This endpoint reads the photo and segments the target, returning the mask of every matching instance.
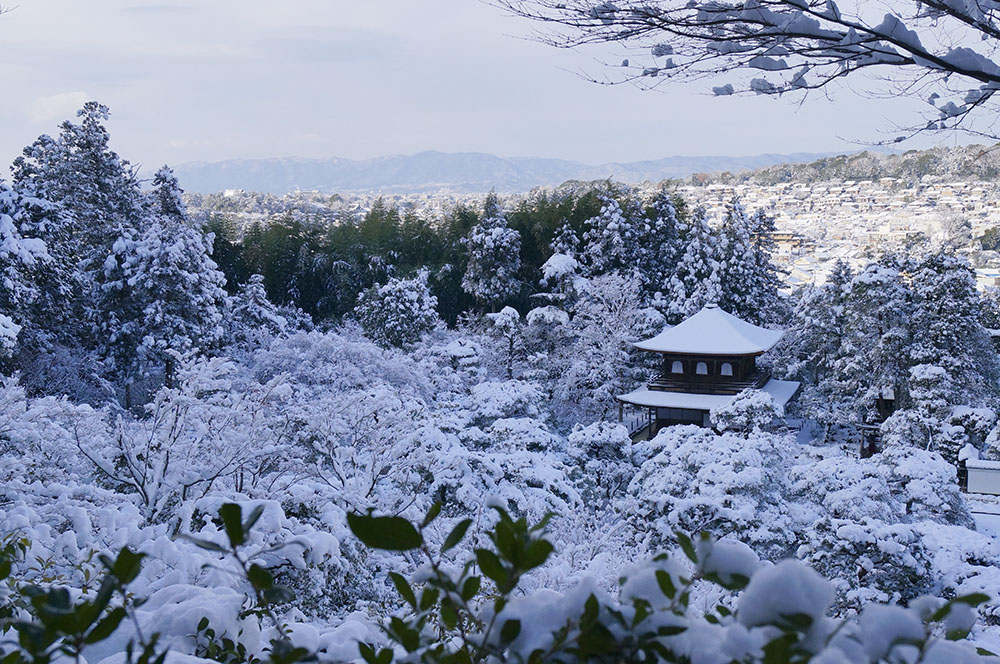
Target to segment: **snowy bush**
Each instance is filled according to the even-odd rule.
[[[747,389],[740,393],[732,400],[723,406],[712,409],[710,414],[714,427],[721,431],[732,431],[744,433],[766,430],[772,427],[776,421],[784,416],[784,409],[776,403],[771,395],[761,390]]]
[[[391,278],[384,285],[376,284],[362,294],[354,313],[369,338],[382,346],[402,346],[414,343],[424,334],[441,324],[436,309],[438,300],[431,294],[427,283],[428,273],[422,270],[410,279]]]

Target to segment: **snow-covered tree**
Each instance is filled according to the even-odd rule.
[[[711,414],[712,423],[719,431],[730,431],[747,434],[754,432],[766,431],[773,426],[776,421],[784,415],[783,408],[776,403],[771,395],[761,390],[747,389],[742,392],[726,405],[712,409]]]
[[[524,340],[524,325],[518,312],[513,308],[508,306],[503,308],[500,312],[487,315],[491,323],[490,332],[497,342],[497,353],[501,360],[507,379],[512,379],[514,375],[514,368],[518,361],[522,359],[525,353]]]
[[[690,214],[689,218],[679,225],[680,242],[684,248],[677,263],[676,269],[664,294],[665,300],[658,306],[670,322],[677,323],[699,311],[706,304],[718,301],[721,295],[717,241],[715,236],[707,222],[705,209],[698,207]]]
[[[28,214],[21,196],[0,180],[0,358],[10,355],[16,347],[18,334],[28,321],[29,315],[28,307],[38,295],[36,281],[41,265],[51,260],[44,242],[40,238],[24,237],[20,229],[20,224],[26,221]]]
[[[228,301],[225,324],[227,341],[232,344],[250,349],[262,347],[266,342],[291,330],[292,325],[279,309],[268,299],[262,275],[253,274]]]
[[[1000,367],[988,333],[981,323],[980,298],[976,290],[974,273],[966,260],[952,254],[942,252],[930,255],[918,264],[912,275],[913,309],[913,342],[908,350],[914,364],[928,364],[940,367],[946,371],[954,391],[950,402],[979,405],[996,397]]]
[[[649,203],[647,216],[639,238],[641,257],[641,263],[638,267],[643,271],[646,282],[646,288],[651,298],[655,298],[658,293],[662,294],[668,287],[681,250],[677,209],[673,197],[668,190],[662,189],[657,192]]]
[[[642,273],[643,243],[647,222],[644,213],[629,189],[619,192],[607,193],[600,195],[601,207],[600,213],[586,221],[579,258],[584,267],[584,274],[589,277],[603,275],[613,271]],[[620,203],[618,198],[622,198],[625,203]]]
[[[221,342],[223,313],[227,295],[224,290],[225,278],[210,257],[212,239],[179,219],[163,216],[150,223],[141,235],[126,234],[116,242],[105,262],[101,281],[102,307],[108,314],[96,322],[103,335],[105,353],[115,358],[119,377],[126,387],[146,368],[162,367],[168,387],[172,385],[175,361],[178,354],[208,350]]]
[[[485,307],[492,308],[517,294],[521,286],[517,276],[520,266],[520,233],[509,227],[497,196],[492,193],[486,199],[480,222],[472,228],[463,242],[468,253],[468,266],[462,280],[462,288]]]
[[[354,313],[368,337],[382,346],[402,346],[413,343],[441,323],[436,310],[438,300],[431,293],[427,283],[428,275],[427,270],[420,270],[410,279],[391,278],[384,284],[375,284],[361,295]]]
[[[642,282],[640,278],[613,272],[590,280],[588,290],[578,304],[572,322],[573,334],[577,341],[567,350],[568,366],[561,378],[557,391],[563,406],[578,422],[587,423],[596,417],[609,415],[614,404],[614,396],[627,392],[645,377],[645,369],[638,365],[633,343],[662,331],[663,317],[655,310],[644,306],[642,300]]]
[[[752,232],[749,218],[740,200],[735,197],[728,202],[722,223],[718,230],[718,256],[719,266],[718,277],[720,294],[718,303],[720,307],[742,319],[758,324],[761,322],[761,299],[756,279],[756,262],[754,253]]]
[[[78,111],[79,125],[68,121],[61,123],[59,137],[41,136],[16,159],[12,167],[14,188],[24,195],[58,203],[67,214],[54,216],[46,226],[44,238],[53,256],[103,260],[102,254],[119,235],[123,228],[136,228],[144,215],[142,196],[134,168],[109,148],[110,135],[104,124],[109,118],[109,108],[96,102],[88,102]]]
[[[882,261],[870,264],[852,279],[845,304],[844,329],[840,350],[834,364],[831,391],[841,396],[845,405],[843,415],[847,420],[861,421],[877,419],[875,408],[878,399],[888,396],[896,401],[897,405],[906,407],[907,399],[906,390],[909,366],[907,349],[910,342],[911,307],[910,294],[903,280],[899,267],[890,256]]]

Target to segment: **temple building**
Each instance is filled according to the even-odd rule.
[[[621,408],[627,404],[646,410],[646,424],[650,438],[663,426],[678,424],[694,424],[711,427],[709,414],[712,409],[729,404],[743,389],[754,388],[769,393],[782,408],[794,397],[800,386],[798,382],[774,380],[768,370],[756,366],[757,357],[774,347],[784,334],[784,330],[773,330],[753,325],[726,312],[714,304],[709,304],[696,314],[652,338],[635,344],[639,349],[660,354],[662,359],[660,371],[653,375],[647,386],[617,397]]]

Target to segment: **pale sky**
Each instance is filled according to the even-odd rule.
[[[475,0],[212,0],[146,3],[135,0],[5,0],[3,5],[20,4],[0,18],[0,161],[7,164],[40,133],[51,133],[85,101],[93,98],[111,106],[113,147],[125,158],[151,169],[160,164],[262,157],[343,157],[357,159],[430,150],[491,152],[503,156],[555,157],[591,163],[652,159],[677,155],[733,155],[857,150],[849,141],[876,141],[893,116],[912,119],[913,101],[866,101],[843,90],[834,103],[818,95],[801,106],[784,99],[710,96],[708,81],[649,93],[630,86],[598,86],[572,72],[606,73],[598,59],[619,62],[624,55],[607,46],[584,52],[558,50],[526,39],[534,26]]]

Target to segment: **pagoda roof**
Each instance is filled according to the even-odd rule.
[[[642,388],[627,394],[618,396],[619,401],[642,407],[677,408],[707,411],[724,406],[733,401],[739,395],[725,395],[673,392],[653,390]],[[784,407],[796,394],[800,386],[800,382],[771,379],[761,390],[771,395],[777,405]]]
[[[639,349],[656,352],[698,355],[756,355],[771,349],[784,334],[784,330],[773,330],[757,326],[742,320],[713,304],[708,304],[697,313],[677,325],[668,328],[654,337],[634,344]]]

